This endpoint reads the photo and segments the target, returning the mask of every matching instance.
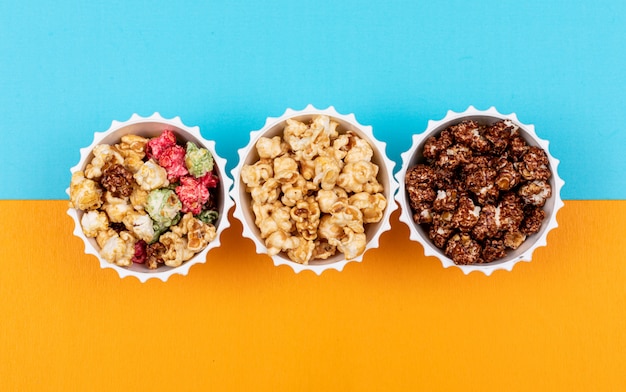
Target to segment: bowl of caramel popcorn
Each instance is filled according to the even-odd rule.
[[[263,128],[251,133],[249,145],[239,150],[239,164],[232,171],[234,186],[230,194],[235,201],[234,216],[243,224],[243,235],[255,243],[257,253],[270,255],[276,266],[288,265],[296,272],[310,270],[319,275],[326,269],[342,270],[349,261],[361,261],[367,250],[378,246],[380,234],[390,229],[389,217],[396,208],[393,198],[397,185],[392,175],[394,164],[385,154],[385,144],[374,137],[371,127],[359,124],[353,114],[347,115],[340,114],[332,107],[321,110],[310,105],[301,111],[288,109],[278,118],[268,118]]]
[[[232,181],[225,173],[226,161],[215,153],[215,143],[202,137],[198,127],[185,126],[178,116],[169,120],[156,113],[146,118],[135,114],[125,122],[114,121],[106,132],[96,132],[91,146],[81,149],[79,163],[70,170],[72,175],[67,192],[69,199],[68,215],[75,221],[74,235],[84,240],[86,253],[97,257],[102,268],[113,268],[121,277],[134,276],[142,282],[154,278],[165,281],[173,274],[186,275],[192,265],[205,262],[208,250],[219,246],[221,232],[229,226],[228,213],[233,203],[228,194]]]
[[[411,239],[421,243],[427,256],[436,256],[444,267],[458,267],[466,274],[479,270],[487,275],[498,269],[511,270],[518,261],[530,261],[535,248],[546,245],[548,232],[557,227],[556,214],[563,204],[559,193],[564,183],[557,173],[558,161],[548,151],[548,141],[538,137],[533,126],[521,123],[515,114],[503,115],[494,108],[482,111],[471,106],[461,113],[449,111],[441,121],[429,121],[426,131],[413,136],[412,147],[402,155],[402,169],[395,175],[400,187],[396,199],[402,209],[400,219],[409,227]]]

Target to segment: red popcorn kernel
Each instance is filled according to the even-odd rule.
[[[180,185],[176,187],[175,191],[183,205],[181,211],[184,213],[190,212],[194,214],[199,214],[202,210],[202,206],[206,203],[209,198],[209,192],[206,186],[196,179],[190,176],[180,177]]]
[[[203,176],[198,178],[197,180],[203,185],[208,188],[216,188],[219,183],[219,178],[212,172],[208,172]]]
[[[173,145],[162,151],[160,156],[158,159],[158,164],[166,170],[169,182],[175,182],[179,178],[188,174],[184,159],[185,157],[185,149],[178,145]]]
[[[135,252],[131,262],[139,264],[144,264],[146,260],[147,256],[146,247],[147,246],[146,242],[142,240],[138,240],[135,244]]]
[[[146,155],[148,159],[154,158],[158,161],[163,151],[172,146],[176,145],[176,138],[174,134],[171,130],[164,130],[159,137],[153,138],[148,141],[145,148]]]

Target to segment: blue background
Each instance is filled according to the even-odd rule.
[[[460,111],[471,105],[483,110],[493,105],[503,113],[516,112],[522,122],[534,124],[539,135],[550,140],[552,154],[562,161],[558,171],[566,182],[562,195],[564,199],[626,199],[625,131],[622,124],[626,121],[626,4],[620,1],[573,2],[569,1],[388,1],[375,3],[359,1],[249,1],[212,2],[170,1],[49,2],[21,1],[0,2],[0,199],[67,199],[64,191],[70,180],[69,168],[78,162],[80,148],[91,144],[93,132],[107,130],[112,120],[127,120],[133,112],[146,116],[158,111],[165,117],[180,116],[186,125],[199,125],[204,137],[216,140],[218,154],[228,159],[228,171],[237,164],[237,149],[247,144],[249,131],[261,128],[267,116],[280,116],[286,108],[302,109],[309,103],[321,108],[333,105],[340,113],[354,113],[361,123],[373,126],[376,137],[388,143],[388,155],[400,165],[400,153],[409,148],[412,133],[422,133],[429,119],[441,119],[449,109]]]

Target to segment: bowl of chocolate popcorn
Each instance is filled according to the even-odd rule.
[[[125,122],[113,121],[108,131],[94,133],[93,144],[80,150],[80,161],[71,170],[70,187],[65,191],[70,196],[68,214],[75,222],[74,234],[84,241],[86,253],[97,257],[102,268],[112,268],[122,277],[133,276],[143,282],[154,277],[165,282],[172,274],[186,275],[192,265],[205,262],[208,250],[219,246],[221,232],[229,226],[228,212],[234,203],[228,194],[232,181],[225,173],[226,161],[215,153],[215,142],[202,138],[198,127],[185,126],[178,116],[169,120],[155,113],[147,118],[134,114]]]
[[[400,219],[410,228],[410,238],[422,244],[426,255],[438,257],[444,267],[456,266],[467,274],[473,271],[480,271],[488,275],[499,269],[511,270],[518,261],[530,261],[533,251],[538,247],[546,245],[548,232],[557,227],[556,214],[563,204],[559,193],[564,183],[557,173],[558,161],[548,151],[548,141],[538,137],[533,126],[521,123],[515,114],[503,115],[494,108],[482,111],[470,106],[466,111],[459,113],[449,111],[441,121],[429,121],[426,131],[413,137],[412,147],[402,155],[402,169],[395,175],[400,185],[396,198],[402,209]]]
[[[371,127],[359,124],[353,114],[347,115],[340,114],[332,107],[321,110],[310,105],[299,111],[289,109],[280,117],[267,119],[262,129],[251,132],[250,143],[239,151],[239,164],[232,171],[234,186],[230,194],[235,201],[234,216],[243,224],[243,235],[255,243],[257,253],[269,255],[276,266],[288,265],[296,272],[310,270],[319,275],[328,268],[341,271],[348,262],[361,261],[367,250],[378,246],[380,234],[390,229],[389,217],[397,207],[393,199],[397,186],[392,174],[394,164],[385,154],[385,144],[374,137]]]

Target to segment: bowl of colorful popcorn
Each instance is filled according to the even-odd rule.
[[[296,273],[308,269],[320,275],[326,269],[342,270],[349,261],[361,261],[367,250],[378,246],[380,234],[390,229],[389,217],[396,208],[393,198],[397,185],[392,174],[394,165],[385,154],[385,144],[374,137],[371,127],[359,124],[353,114],[347,115],[340,114],[332,107],[321,110],[310,105],[299,111],[289,109],[280,117],[267,119],[262,129],[251,132],[250,143],[239,151],[239,164],[232,171],[234,185],[231,194],[235,202],[234,216],[243,223],[243,235],[253,241],[259,254],[268,254],[276,265],[289,265]]]
[[[511,270],[518,261],[530,261],[535,248],[546,245],[548,232],[557,227],[556,214],[563,205],[560,194],[564,182],[557,173],[559,161],[550,154],[547,141],[538,137],[533,126],[521,123],[515,114],[501,114],[494,108],[482,111],[471,106],[461,113],[449,111],[442,120],[429,122],[425,132],[413,136],[412,147],[402,155],[402,166],[396,177],[400,185],[396,198],[402,209],[400,219],[409,227],[411,239],[421,243],[427,256],[436,256],[444,267],[457,267],[467,274],[473,271],[480,271],[488,275],[499,269]]]
[[[125,122],[114,121],[106,132],[95,132],[92,144],[80,150],[80,162],[71,169],[71,182],[66,191],[70,199],[68,213],[75,222],[74,234],[85,242],[85,253],[96,255],[102,268],[113,268],[121,277],[134,276],[143,282],[154,277],[165,282],[172,274],[186,275],[192,265],[205,262],[208,250],[219,246],[221,232],[229,226],[228,213],[233,204],[228,194],[232,182],[225,173],[226,161],[215,153],[215,142],[202,138],[198,127],[185,126],[178,117],[166,119],[155,113],[147,118],[135,114]]]

